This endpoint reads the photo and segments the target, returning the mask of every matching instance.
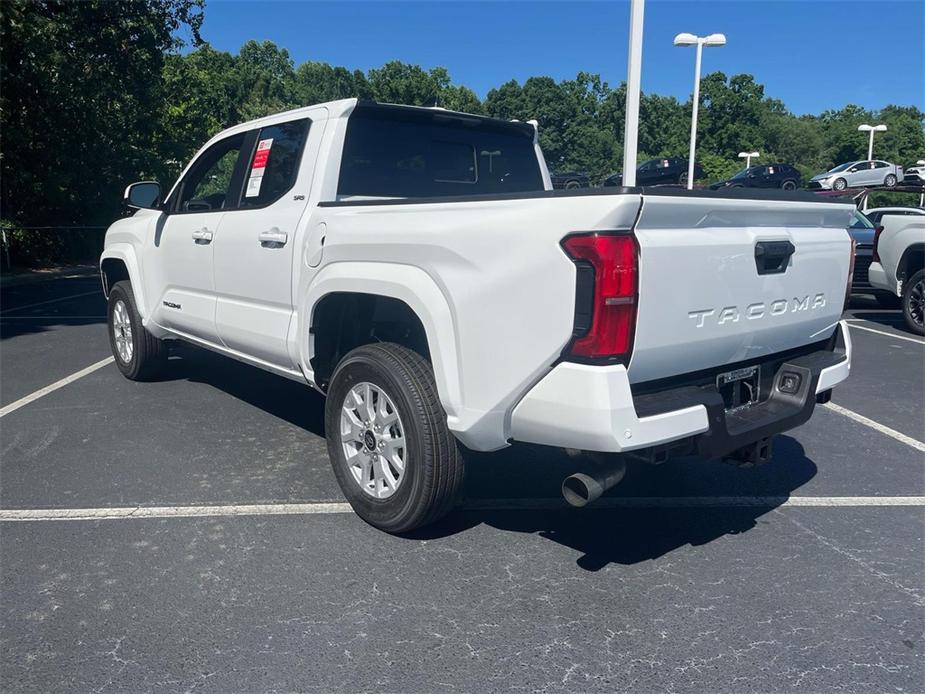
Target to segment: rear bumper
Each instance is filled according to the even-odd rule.
[[[889,281],[883,266],[878,260],[870,264],[868,270],[868,282],[872,288],[885,291],[898,296],[897,283]]]
[[[840,322],[828,347],[782,362],[774,373],[772,395],[756,405],[733,412],[726,411],[721,397],[714,387],[687,385],[634,396],[624,365],[604,367],[561,362],[521,400],[512,413],[511,432],[514,440],[554,446],[604,452],[625,452],[657,447],[690,438],[698,453],[709,458],[723,457],[736,450],[767,437],[800,425],[809,419],[816,403],[816,397],[846,379],[850,371],[851,343],[846,324]],[[800,375],[800,385],[796,393],[787,395],[778,390],[778,380],[784,371]]]

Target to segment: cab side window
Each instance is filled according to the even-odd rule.
[[[178,198],[173,209],[179,212],[202,212],[233,208],[237,204],[234,180],[234,174],[245,138],[243,133],[225,139],[212,146],[198,158],[181,182],[178,191]]]
[[[240,204],[241,208],[266,206],[276,201],[292,188],[295,182],[310,123],[308,119],[295,121],[268,126],[261,129],[256,138],[256,144],[247,169],[243,195]]]

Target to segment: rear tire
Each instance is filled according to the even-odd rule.
[[[163,373],[167,360],[167,345],[162,341],[152,336],[144,327],[136,305],[130,281],[120,281],[115,284],[110,292],[107,313],[107,323],[111,347],[116,365],[125,377],[131,380],[141,381],[154,379]]]
[[[566,190],[570,190],[582,188],[580,182],[575,180],[570,180],[566,182],[565,187]]]
[[[897,182],[897,177],[893,174],[888,174],[884,180],[884,186],[891,188],[895,186]]]
[[[418,353],[394,343],[377,343],[356,348],[347,354],[334,371],[325,406],[325,428],[330,461],[341,489],[357,515],[373,526],[390,533],[404,533],[434,522],[454,508],[463,491],[464,463],[459,446],[448,428],[446,414],[440,402],[431,365]]]
[[[787,191],[792,191],[796,189],[796,182],[792,180],[786,180],[781,184],[781,189]]]
[[[913,274],[911,278],[903,284],[902,303],[903,314],[907,325],[911,331],[919,335],[925,335],[925,268]]]

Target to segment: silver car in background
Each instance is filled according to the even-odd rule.
[[[807,187],[811,189],[842,190],[849,188],[876,186],[892,187],[904,180],[903,167],[880,160],[861,160],[839,165],[827,172],[816,176],[811,179]]]

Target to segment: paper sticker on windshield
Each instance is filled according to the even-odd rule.
[[[268,138],[258,142],[257,148],[254,157],[245,193],[245,197],[257,197],[260,193],[263,178],[272,146],[273,138]]]
[[[273,138],[263,140],[259,141],[252,165],[252,169],[262,169],[266,167],[271,148],[272,148]]]
[[[263,176],[252,176],[248,181],[245,197],[254,197],[259,196],[262,182]]]

